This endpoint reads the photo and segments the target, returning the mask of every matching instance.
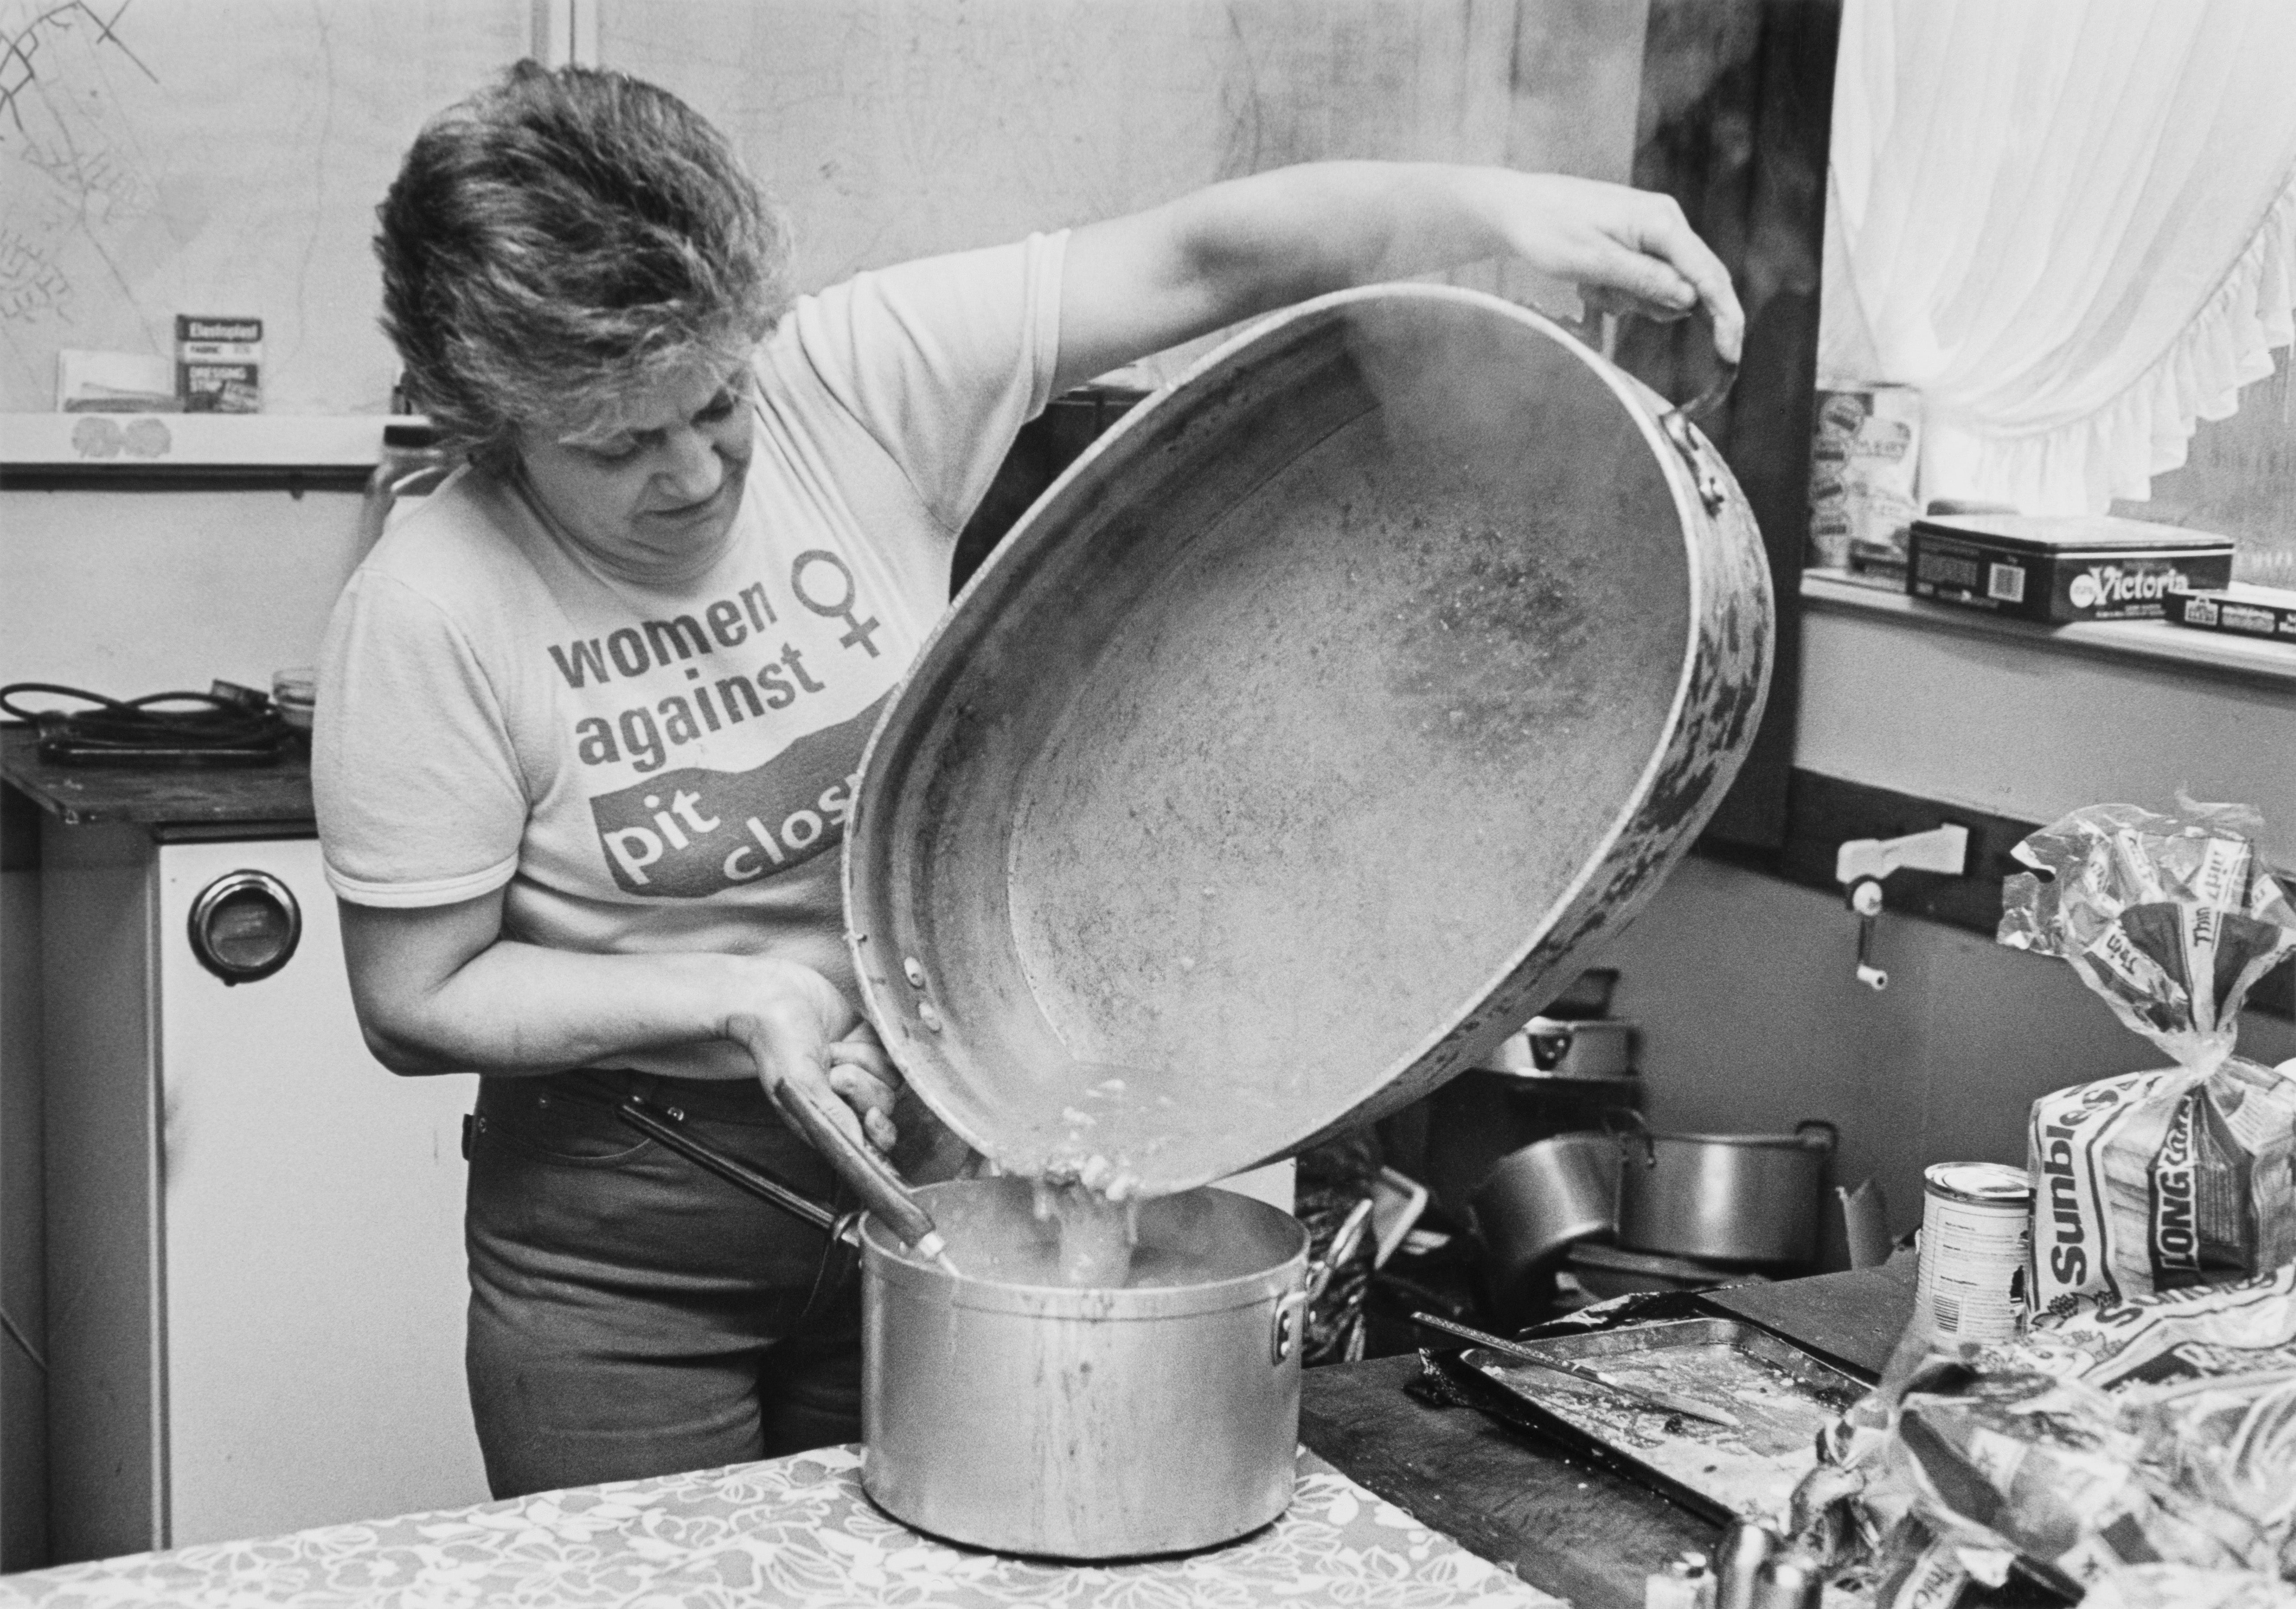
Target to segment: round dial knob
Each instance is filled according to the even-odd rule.
[[[228,984],[252,982],[275,974],[293,954],[300,939],[301,919],[299,904],[286,885],[266,872],[243,869],[217,879],[200,894],[190,910],[189,934],[193,952],[202,965]]]

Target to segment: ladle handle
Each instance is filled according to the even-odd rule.
[[[904,1181],[879,1153],[852,1139],[810,1093],[791,1081],[783,1080],[770,1091],[775,1105],[800,1134],[828,1160],[869,1209],[896,1237],[927,1258],[938,1257],[945,1246],[928,1212],[909,1192]]]
[[[834,1235],[839,1226],[837,1215],[830,1208],[685,1132],[671,1116],[635,1097],[627,1097],[616,1107],[617,1115],[627,1124],[747,1192]]]

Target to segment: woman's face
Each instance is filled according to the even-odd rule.
[[[569,435],[528,430],[521,435],[519,453],[530,488],[560,527],[612,570],[642,580],[678,581],[706,569],[719,555],[738,508],[753,443],[746,365],[727,372],[700,367],[636,397],[611,421]]]

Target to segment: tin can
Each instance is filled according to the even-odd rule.
[[[2026,1307],[2026,1284],[2034,1193],[2028,1175],[2021,1169],[1991,1163],[1948,1163],[1926,1168],[1924,1210],[1919,1256],[1916,1314],[1938,1338],[1949,1341],[1991,1342],[2012,1339],[2020,1332]]]
[[[1824,1573],[1816,1559],[1806,1552],[1790,1550],[1778,1553],[1762,1564],[1757,1576],[1751,1609],[1821,1609],[1824,1599]]]

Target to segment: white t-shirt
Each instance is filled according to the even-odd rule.
[[[669,589],[635,584],[600,571],[495,478],[466,469],[390,528],[337,602],[323,650],[312,775],[328,878],[343,900],[411,908],[465,901],[506,885],[505,937],[584,952],[772,952],[808,964],[854,992],[843,937],[838,851],[864,746],[885,700],[946,606],[953,544],[1021,428],[1047,403],[1055,363],[1063,234],[869,273],[797,303],[758,350],[756,450],[724,557],[698,581]],[[646,1070],[683,1074],[745,1066],[732,1047],[698,1046],[618,1059]]]

